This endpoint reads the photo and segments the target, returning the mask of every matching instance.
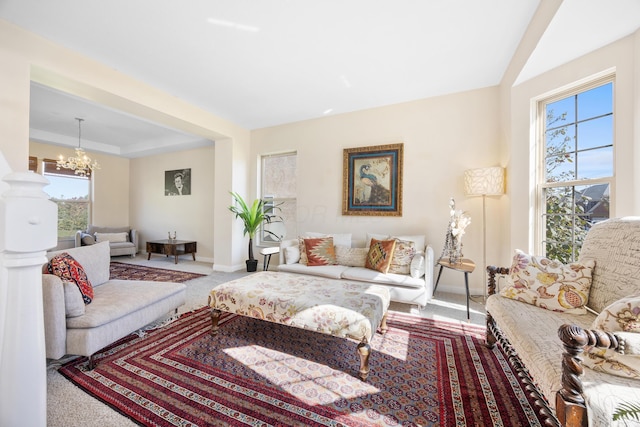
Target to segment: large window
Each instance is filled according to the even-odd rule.
[[[297,154],[293,152],[261,156],[261,197],[265,201],[264,208],[266,213],[274,216],[275,220],[264,227],[260,235],[260,245],[276,245],[281,239],[297,237]]]
[[[539,166],[537,193],[538,199],[537,213],[539,218],[537,240],[539,250],[549,258],[556,259],[566,263],[577,259],[585,236],[591,225],[599,221],[609,218],[614,170],[613,153],[614,145],[613,78],[609,77],[541,101],[538,105],[538,115],[542,123],[540,135]]]
[[[90,208],[90,190],[91,186],[90,178],[86,177],[80,177],[70,170],[63,169],[57,170],[55,160],[49,160],[47,159],[43,161],[43,175],[49,180],[50,184],[45,187],[44,190],[58,206],[58,240],[64,240],[73,238],[77,230],[84,230],[88,227]]]

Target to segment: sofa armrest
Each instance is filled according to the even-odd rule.
[[[136,229],[131,229],[130,232],[130,237],[131,241],[134,245],[136,249],[136,254],[139,250],[139,246],[138,245],[139,239],[139,235]]]
[[[64,290],[62,280],[57,276],[50,274],[42,274],[43,305],[46,355],[47,358],[56,359],[63,357],[66,353],[66,322]]]
[[[424,254],[425,260],[425,274],[424,278],[425,284],[429,300],[433,296],[434,280],[434,276],[435,256],[433,248],[429,245],[426,245]]]
[[[587,411],[583,391],[584,391],[581,377],[584,371],[581,356],[587,346],[617,350],[622,342],[613,334],[599,330],[588,330],[576,325],[564,324],[558,330],[558,335],[563,344],[564,350],[562,357],[562,388],[556,393],[556,415],[563,426],[588,426]]]
[[[82,234],[86,232],[82,230],[78,230],[75,234],[75,246],[73,247],[78,247],[82,246]]]
[[[497,287],[496,284],[496,275],[501,274],[509,274],[509,268],[492,266],[487,266],[486,270],[488,274],[487,277],[488,282],[487,285],[487,295],[492,295],[496,294]]]

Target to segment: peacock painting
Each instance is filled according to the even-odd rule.
[[[390,203],[391,193],[390,189],[385,186],[382,182],[388,183],[388,179],[390,167],[388,159],[384,158],[379,158],[370,163],[366,162],[359,166],[359,179],[356,185],[356,195],[355,204],[378,205],[386,205]]]
[[[366,147],[360,147],[344,149],[343,162],[344,169],[343,180],[343,215],[363,215],[402,216],[402,173],[403,143]]]

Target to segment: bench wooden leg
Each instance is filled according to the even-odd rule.
[[[361,364],[360,362],[359,376],[362,381],[366,381],[369,373],[369,357],[371,348],[365,336],[357,347],[357,351],[359,355]]]
[[[387,312],[386,311],[381,321],[380,328],[382,334],[385,334],[388,329],[387,322],[386,324],[387,316]]]
[[[213,308],[211,308],[210,311],[210,315],[212,324],[211,335],[215,336],[218,332],[219,328],[218,323],[220,317],[221,311]]]

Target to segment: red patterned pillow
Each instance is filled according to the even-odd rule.
[[[336,265],[336,255],[332,237],[323,237],[321,238],[304,238],[305,250],[308,262],[307,265],[309,266]]]
[[[87,304],[91,303],[94,296],[94,290],[83,268],[70,254],[64,252],[53,257],[50,261],[47,266],[49,273],[59,277],[64,281],[74,282],[78,287],[82,295],[84,303]]]
[[[365,267],[374,270],[381,272],[385,274],[388,272],[393,256],[396,243],[396,239],[390,240],[378,240],[372,237],[370,247],[366,258]]]

